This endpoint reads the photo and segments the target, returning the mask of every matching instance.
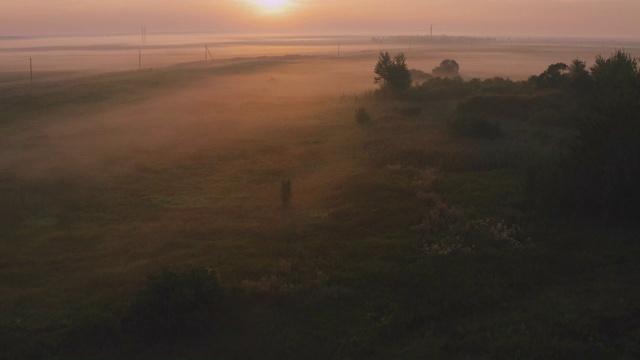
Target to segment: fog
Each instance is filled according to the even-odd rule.
[[[341,107],[339,99],[373,89],[373,68],[379,51],[405,52],[409,67],[429,72],[444,59],[453,58],[461,65],[461,73],[465,78],[501,76],[521,80],[544,71],[549,64],[580,58],[591,64],[597,54],[608,54],[620,44],[615,43],[574,41],[558,42],[518,39],[476,44],[418,45],[404,43],[374,44],[368,39],[351,37],[335,38],[215,38],[204,36],[169,35],[165,37],[153,36],[142,51],[142,71],[138,71],[139,37],[55,38],[16,39],[0,41],[0,92],[7,109],[0,147],[0,171],[33,176],[71,171],[97,174],[130,170],[142,161],[164,157],[179,157],[201,149],[222,147],[256,137],[283,126],[302,127],[308,122],[336,121],[318,114]],[[114,93],[97,102],[67,101],[65,95],[74,98],[103,96],[101,86],[109,85],[110,76],[115,76],[120,82]],[[34,101],[34,111],[12,110],[12,103],[22,101]],[[62,103],[39,107],[53,94],[63,95]],[[34,64],[34,82],[30,84],[27,61],[30,56]],[[204,62],[204,43],[208,43],[214,58]],[[137,83],[158,81],[158,86],[140,88]],[[99,75],[122,70],[135,70],[113,75]],[[638,53],[638,47],[628,43],[631,53]]]
[[[428,71],[444,58],[454,58],[462,64],[466,76],[506,76],[518,79],[525,78],[551,63],[578,57],[591,61],[597,54],[607,55],[621,47],[631,51],[640,48],[640,43],[620,40],[594,40],[580,39],[568,40],[545,38],[495,38],[488,42],[474,42],[473,38],[453,43],[411,43],[411,37],[402,42],[373,43],[369,36],[281,36],[273,37],[256,35],[226,36],[207,34],[148,34],[144,40],[140,34],[109,36],[43,37],[30,37],[0,38],[0,84],[4,83],[2,75],[6,73],[17,73],[27,77],[29,70],[29,59],[31,59],[34,73],[51,72],[68,72],[89,71],[94,73],[156,68],[189,62],[267,56],[308,55],[353,58],[364,56],[374,61],[378,51],[406,52],[409,61]]]
[[[16,121],[4,120],[11,125],[3,129],[3,140],[0,146],[0,171],[30,176],[57,175],[68,172],[100,175],[106,170],[110,172],[128,171],[142,161],[156,161],[160,157],[167,157],[166,162],[197,150],[219,148],[261,136],[270,128],[275,129],[285,126],[304,126],[310,121],[316,121],[317,114],[331,108],[340,95],[357,93],[371,86],[369,73],[358,71],[359,62],[347,63],[324,59],[294,61],[279,61],[273,64],[265,60],[249,63],[241,73],[224,74],[225,68],[233,65],[211,65],[211,69],[221,68],[218,75],[206,75],[188,84],[164,84],[162,90],[148,90],[142,101],[130,100],[129,95],[98,105],[75,104],[27,115],[19,114]],[[190,70],[200,71],[196,65],[166,70],[177,75]],[[141,74],[134,72],[130,76],[149,78],[165,76],[152,70]],[[138,94],[141,90],[133,86],[121,89],[125,93]],[[80,82],[100,82],[100,77],[83,78]]]

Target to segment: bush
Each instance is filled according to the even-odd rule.
[[[371,119],[370,115],[368,113],[365,108],[361,107],[355,111],[355,119],[357,123],[362,125],[365,124],[370,123]]]
[[[507,118],[526,118],[529,110],[530,102],[529,98],[520,96],[502,95],[477,95],[469,98],[459,103],[457,107],[457,112],[463,116],[481,116]]]
[[[415,107],[406,107],[401,109],[400,111],[404,116],[409,117],[417,117],[421,115],[422,109],[422,108],[417,106]]]
[[[435,76],[450,77],[455,77],[459,76],[459,72],[460,66],[455,60],[447,59],[441,62],[439,66],[435,67],[432,72]]]
[[[418,69],[410,69],[409,71],[412,80],[417,83],[418,82],[423,82],[429,80],[433,78],[433,75],[430,74]]]
[[[482,138],[491,139],[501,137],[503,134],[500,124],[497,122],[491,122],[483,118],[471,117],[459,117],[452,122],[451,128],[454,133],[467,137],[474,138]]]
[[[125,327],[141,340],[153,342],[180,340],[198,335],[212,328],[221,317],[224,299],[217,275],[212,269],[200,267],[183,270],[172,270],[166,269],[149,277],[145,288],[139,292],[130,306],[125,321]]]
[[[423,98],[431,100],[451,100],[460,99],[468,96],[472,93],[472,89],[460,77],[456,77],[452,78],[433,78],[428,80],[417,87],[418,93],[422,94]]]

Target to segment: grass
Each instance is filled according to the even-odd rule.
[[[498,139],[460,138],[448,129],[457,105],[452,101],[392,104],[338,101],[309,101],[291,96],[286,104],[296,120],[292,122],[277,109],[284,103],[247,99],[254,108],[246,117],[267,117],[270,122],[241,127],[241,131],[199,128],[205,140],[189,147],[160,143],[146,151],[108,154],[85,168],[35,175],[4,167],[0,181],[0,284],[0,358],[82,358],[163,359],[216,357],[225,358],[387,359],[444,358],[631,358],[638,357],[640,292],[633,286],[639,279],[637,231],[633,228],[604,229],[588,224],[537,222],[522,195],[524,159],[567,136],[562,124],[539,122],[525,126],[518,120],[501,123],[505,136]],[[166,268],[211,267],[219,274],[221,293],[228,299],[227,320],[197,335],[144,344],[124,331],[126,311],[147,284],[147,276]],[[162,91],[180,96],[183,71],[216,79],[218,69],[162,69],[163,75],[117,74],[132,92],[123,95],[116,84],[102,96],[73,99],[89,110],[118,103],[121,96],[143,105]],[[70,97],[105,85],[90,81],[53,94],[42,88],[32,100],[43,102],[28,111],[18,103],[8,110],[15,119],[32,119],[31,126],[6,121],[5,139],[13,141],[51,118],[46,115],[52,105],[60,115],[75,110],[55,102],[55,96]],[[528,241],[516,246],[498,246],[481,238],[495,236],[489,231],[498,222],[518,226]],[[433,232],[416,229],[435,206],[456,210],[451,223]],[[433,252],[425,244],[453,244],[459,236],[473,251]],[[279,189],[283,180],[292,179],[291,207],[283,208]],[[354,109],[363,103],[372,119],[364,128],[354,121]],[[233,68],[244,74],[265,70],[248,62]],[[488,228],[470,230],[467,225],[491,218]],[[548,134],[544,141],[536,140],[541,130]],[[164,90],[142,91],[156,85]]]

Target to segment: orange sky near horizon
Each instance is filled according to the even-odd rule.
[[[640,0],[394,0],[290,0],[283,11],[268,11],[257,4],[259,0],[124,0],[1,0],[0,5],[0,36],[42,35],[107,34],[136,33],[142,25],[150,32],[190,32],[297,34],[357,34],[378,35],[401,34],[427,34],[432,23],[435,35],[522,36],[551,36],[640,39],[640,29],[636,26],[640,15]]]

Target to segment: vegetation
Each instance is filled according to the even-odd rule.
[[[223,145],[206,140],[204,146],[175,154],[173,148],[158,154],[152,152],[121,172],[32,177],[17,172],[0,174],[2,253],[0,275],[6,290],[0,293],[0,359],[62,359],[297,358],[312,359],[521,358],[636,358],[640,356],[640,288],[638,209],[640,78],[637,59],[620,50],[589,68],[579,59],[564,67],[556,64],[530,80],[429,78],[390,97],[367,94],[300,115],[305,119],[244,132]],[[291,202],[291,182],[284,176],[296,178],[296,206],[283,213],[275,193],[280,183],[282,205]],[[263,118],[275,106],[256,103]],[[8,100],[4,106],[17,114],[25,114]],[[394,63],[388,55],[380,54],[379,64]],[[287,118],[296,106],[287,98]],[[20,129],[3,128],[7,137]],[[109,167],[119,159],[108,158]]]
[[[213,270],[200,267],[190,269],[180,270],[164,269],[159,273],[149,277],[145,288],[136,295],[124,319],[125,330],[130,332],[143,342],[174,342],[190,338],[211,330],[221,324],[224,313],[230,310],[223,304],[225,299],[216,274]]]
[[[561,172],[566,182],[566,188],[559,190],[568,196],[567,201],[584,215],[591,216],[611,222],[634,222],[639,220],[640,208],[640,127],[640,70],[637,59],[622,51],[618,51],[606,60],[599,56],[591,70],[593,86],[591,92],[586,95],[588,103],[586,112],[578,119],[578,135],[563,164]]]
[[[363,125],[368,123],[372,120],[369,114],[364,107],[359,107],[355,112],[355,119],[358,124]]]
[[[400,94],[406,92],[410,87],[412,82],[410,72],[407,67],[404,53],[398,53],[392,58],[388,52],[381,52],[374,69],[376,76],[373,83],[380,84],[381,90],[390,92],[394,94]]]
[[[454,60],[450,59],[446,59],[441,62],[439,66],[435,67],[432,71],[434,76],[449,77],[456,77],[460,75],[459,73],[460,67],[458,63]]]

